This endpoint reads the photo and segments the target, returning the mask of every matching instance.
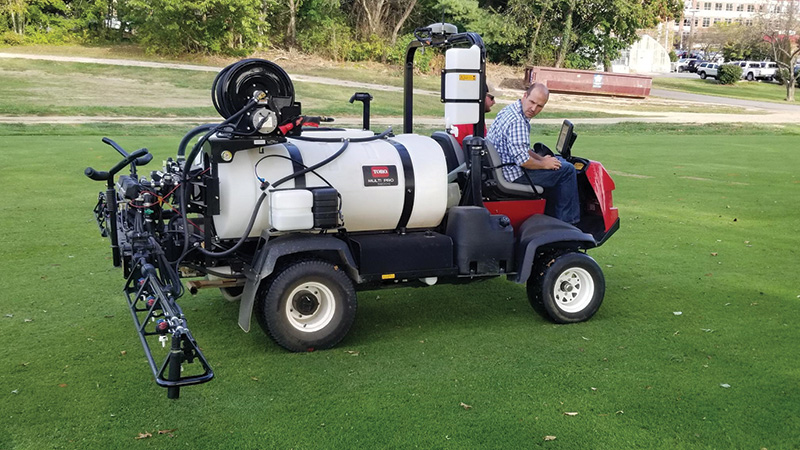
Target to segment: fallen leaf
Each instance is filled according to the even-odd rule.
[[[723,383],[719,385],[724,388],[728,388],[732,387],[730,385],[726,383]]]
[[[66,388],[67,386],[67,384],[65,383],[59,384],[59,387],[62,388]]]
[[[122,355],[126,355],[127,353],[128,352],[124,350],[119,353]]]
[[[544,437],[544,441],[551,441],[556,440],[556,436],[548,435]]]
[[[464,403],[465,402],[460,402],[460,406],[464,408],[466,410],[468,410],[472,408],[472,406]]]
[[[28,323],[33,321],[33,319],[27,318],[23,320],[25,321],[23,322]]]
[[[255,381],[259,381],[260,380],[256,377],[254,376],[250,378],[252,379],[251,380]]]
[[[593,391],[597,391],[597,388],[595,387],[591,387],[592,392]]]
[[[346,351],[346,353],[350,354],[352,356],[359,356],[360,352],[359,351],[355,351],[351,350],[350,351]]]
[[[18,389],[14,389],[16,390],[12,390],[11,393],[14,394],[18,394]]]
[[[624,414],[624,411],[623,410],[619,410],[618,412],[617,410],[615,414]]]
[[[711,252],[711,256],[718,256],[718,253],[716,252]]]
[[[683,315],[682,314],[682,312],[680,311],[674,311],[673,314],[677,316]]]
[[[563,414],[567,416],[577,416],[578,414],[578,412],[564,412]]]
[[[144,432],[146,433],[140,433],[133,439],[144,439],[152,437],[152,434],[148,432]]]
[[[5,314],[5,317],[8,318],[13,318],[13,314]]]
[[[167,430],[158,430],[158,434],[160,435],[163,434],[168,434],[173,432],[177,430],[178,429],[169,429]]]

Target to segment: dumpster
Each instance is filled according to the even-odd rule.
[[[533,66],[526,69],[525,76],[526,85],[538,82],[545,84],[552,93],[567,93],[645,98],[649,95],[652,83],[652,77],[635,74],[621,74],[615,73]]]

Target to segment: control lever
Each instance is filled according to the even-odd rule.
[[[363,92],[357,92],[350,98],[349,102],[352,103],[355,101],[359,101],[363,103],[362,122],[362,128],[365,130],[369,130],[370,126],[370,103],[373,98],[369,93]]]

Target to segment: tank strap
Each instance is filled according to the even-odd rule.
[[[302,155],[297,146],[292,143],[287,141],[283,144],[287,151],[292,162],[293,170],[295,174],[305,168],[303,161]],[[306,181],[305,174],[294,178],[295,188],[306,188]]]
[[[391,139],[386,140],[395,147],[402,162],[405,182],[405,190],[404,203],[401,215],[396,228],[398,229],[407,227],[409,221],[414,208],[415,186],[414,170],[411,158],[405,146],[398,142]]]

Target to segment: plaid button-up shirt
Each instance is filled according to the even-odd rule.
[[[512,163],[503,167],[502,172],[507,181],[512,182],[523,175],[520,165],[526,162],[530,157],[528,152],[530,148],[530,121],[523,113],[520,99],[507,106],[498,113],[488,132],[486,139],[493,144],[503,164]]]

